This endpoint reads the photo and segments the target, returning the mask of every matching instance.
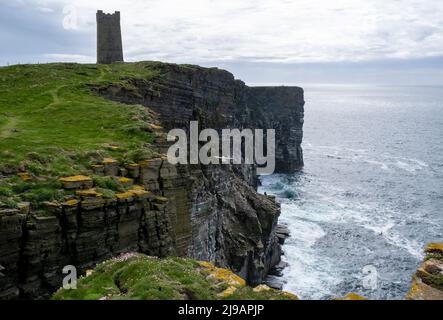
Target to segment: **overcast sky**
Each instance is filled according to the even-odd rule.
[[[389,84],[443,84],[443,0],[194,0],[81,0],[77,1],[59,0],[0,0],[0,65],[60,61],[95,62],[96,36],[95,13],[98,8],[108,12],[121,11],[125,61],[154,60],[182,63],[191,63],[226,68],[249,84],[368,83]]]

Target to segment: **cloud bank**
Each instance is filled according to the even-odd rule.
[[[102,8],[105,12],[121,11],[124,48],[126,61],[153,60],[206,64],[271,63],[277,64],[362,63],[395,59],[400,60],[430,59],[443,57],[443,1],[425,0],[335,0],[187,0],[100,0],[96,1],[84,0],[73,1],[63,0],[5,0],[0,17],[0,40],[10,44],[0,55],[0,64],[10,60],[12,64],[21,58],[23,62],[71,61],[86,62],[95,62],[95,11]],[[67,7],[76,9],[76,28],[67,30],[63,25]]]

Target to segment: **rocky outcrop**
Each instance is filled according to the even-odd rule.
[[[171,224],[167,210],[167,199],[154,195],[149,192],[137,189],[122,193],[111,199],[98,197],[73,200],[62,203],[47,203],[47,208],[44,215],[16,210],[0,210],[1,262],[4,269],[0,278],[0,299],[25,298],[41,298],[46,297],[60,286],[63,277],[62,268],[67,265],[75,266],[80,275],[93,266],[97,263],[127,251],[140,251],[150,255],[165,256],[174,254]]]
[[[103,300],[127,299],[136,300],[220,300],[226,299],[247,300],[298,300],[297,296],[288,292],[275,290],[265,285],[259,285],[254,288],[247,286],[245,280],[235,274],[231,270],[217,267],[207,261],[198,261],[182,258],[168,258],[160,259],[130,252],[119,256],[100,264],[93,270],[88,270],[86,277],[81,278],[77,284],[77,290],[71,290],[59,289],[51,299],[58,300],[86,299]]]
[[[76,199],[63,203],[48,203],[44,214],[25,209],[0,210],[0,270],[0,299],[46,297],[61,285],[63,266],[75,265],[81,274],[94,265],[123,252],[136,251],[155,256],[179,255],[212,262],[218,266],[231,269],[252,285],[260,284],[271,269],[280,262],[281,251],[276,229],[280,208],[274,198],[256,193],[257,181],[255,165],[185,165],[173,166],[164,159],[159,158],[123,166],[109,158],[105,163],[91,166],[91,172],[100,175],[118,176],[129,179],[148,190],[149,195],[132,190],[111,199],[100,198],[89,189],[93,187],[85,176],[62,180],[65,188],[83,190]],[[92,90],[106,98],[130,104],[143,104],[159,117],[161,125],[155,125],[156,146],[164,153],[166,146],[164,131],[170,128],[188,128],[190,120],[198,120],[201,128],[245,128],[276,129],[277,172],[292,172],[303,165],[301,147],[304,102],[302,89],[293,87],[250,88],[226,71],[189,66],[156,64],[160,77],[150,81],[138,78],[124,80],[130,85],[112,84],[90,86]]]
[[[106,98],[128,104],[142,104],[157,114],[165,130],[176,128],[189,129],[189,121],[198,120],[200,129],[211,128],[219,131],[225,128],[276,129],[276,172],[284,173],[293,172],[303,166],[303,160],[301,147],[304,110],[303,89],[296,87],[248,87],[241,81],[235,79],[231,73],[215,68],[208,69],[195,66],[183,66],[168,64],[159,64],[155,67],[160,76],[154,80],[132,79],[125,79],[128,84],[124,86],[116,84],[94,86],[93,90]],[[280,241],[276,235],[275,228],[280,210],[278,205],[273,198],[256,194],[257,180],[254,166],[194,166],[178,166],[179,187],[166,192],[166,195],[182,200],[169,202],[177,220],[175,242],[179,254],[205,260],[213,261],[222,266],[229,267],[253,284],[259,284],[272,267],[280,262]],[[189,184],[184,191],[183,184]]]
[[[443,300],[443,243],[431,243],[425,248],[426,258],[413,277],[411,288],[406,297],[409,300]]]

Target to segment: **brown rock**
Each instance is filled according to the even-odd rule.
[[[411,300],[443,300],[443,291],[434,288],[424,283],[423,282],[420,278],[415,276],[413,280],[411,288],[406,297],[406,299]]]

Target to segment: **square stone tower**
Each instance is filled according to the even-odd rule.
[[[120,21],[120,13],[121,12],[117,11],[113,14],[105,14],[102,10],[98,10],[96,15],[97,23],[97,64],[108,64],[116,62],[123,62],[123,54],[121,30]]]

